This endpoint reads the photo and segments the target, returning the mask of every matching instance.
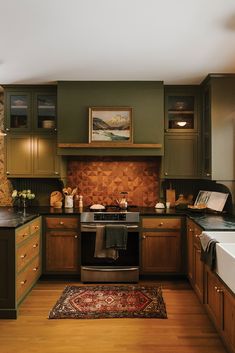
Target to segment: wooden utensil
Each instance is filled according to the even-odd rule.
[[[176,194],[175,189],[172,189],[171,183],[170,185],[170,189],[166,189],[166,202],[170,202],[170,207],[174,207],[175,205],[176,198]]]

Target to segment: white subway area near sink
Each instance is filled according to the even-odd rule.
[[[218,275],[231,290],[235,293],[235,231],[203,231],[203,234],[205,234],[209,237],[218,241],[216,245],[216,266],[215,270]]]
[[[216,271],[218,275],[227,285],[235,294],[235,243],[217,243],[216,246],[216,255],[217,259],[216,264]]]
[[[216,231],[203,231],[203,234],[207,234],[207,235],[221,243],[234,243],[235,245],[235,232],[233,231],[224,232]]]

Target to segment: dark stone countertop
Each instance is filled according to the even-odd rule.
[[[187,210],[165,209],[156,209],[153,207],[130,207],[127,211],[133,211],[140,212],[140,216],[187,216],[198,224],[202,228],[205,230],[214,231],[235,231],[235,216],[226,214],[197,213],[193,213]],[[25,213],[12,207],[0,207],[0,228],[6,227],[9,228],[15,228],[35,218],[40,215],[72,215],[80,215],[81,211],[80,209],[72,208],[58,208],[48,207],[27,207]],[[89,211],[89,208],[84,208],[83,211]]]
[[[16,228],[32,220],[38,216],[39,216],[39,212],[31,212],[31,209],[19,210],[12,207],[0,207],[0,228]]]

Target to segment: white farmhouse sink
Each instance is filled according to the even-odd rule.
[[[218,242],[223,243],[234,243],[235,245],[235,232],[233,231],[224,232],[218,231],[204,231],[203,234],[207,234],[208,235],[212,238],[216,239]]]
[[[216,271],[219,276],[235,294],[235,243],[217,243],[216,246],[216,255],[217,259],[216,264]]]

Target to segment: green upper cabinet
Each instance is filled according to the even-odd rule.
[[[39,178],[43,177],[50,178],[56,178],[60,177],[62,172],[60,159],[56,154],[56,144],[57,146],[56,136],[52,136],[44,133],[38,134],[8,133],[6,139],[6,162],[5,166],[6,170],[6,174],[8,178],[13,178],[17,177],[22,178],[26,177],[35,178]]]
[[[193,179],[198,178],[199,174],[198,157],[198,134],[182,134],[169,134],[165,135],[165,153],[163,167],[164,165],[164,173],[163,177],[167,179],[167,178],[184,179]]]
[[[56,178],[61,177],[62,171],[60,162],[61,158],[57,156],[57,140],[56,136],[57,114],[57,86],[41,85],[5,85],[4,90],[5,107],[4,105],[5,116],[4,127],[7,132],[6,141],[6,174],[8,178],[21,177],[37,177]]]
[[[35,117],[33,121],[34,121],[33,128],[36,130],[52,130],[56,129],[57,108],[56,110],[57,101],[56,92],[49,92],[45,91],[44,93],[43,90],[40,94],[40,92],[34,92],[33,96],[34,108]]]
[[[198,124],[199,86],[165,86],[165,132],[181,132],[185,133],[188,132],[190,133],[198,131]]]
[[[138,149],[129,148],[103,148],[95,149],[91,147],[79,149],[71,148],[59,148],[59,154],[78,154],[87,155],[91,154],[95,155],[99,154],[120,155],[148,155],[163,155],[164,151],[164,91],[162,82],[147,81],[88,81],[90,82],[82,81],[58,81],[58,144],[84,144],[89,142],[89,107],[131,107],[133,117],[133,144],[161,144],[161,148],[151,149],[138,148]]]
[[[202,151],[201,162],[202,178],[223,181],[234,180],[235,176],[234,139],[235,98],[235,75],[231,74],[210,74],[202,83],[202,101],[203,105],[202,124]]]
[[[200,146],[200,126],[199,122],[200,98],[199,86],[189,86],[183,85],[181,86],[165,86],[165,152],[162,167],[162,177],[165,178],[194,179],[200,176],[199,162]]]
[[[13,85],[4,86],[5,108],[5,119],[4,126],[6,131],[16,132],[37,131],[46,131],[50,130],[52,131],[56,129],[57,111],[56,105],[57,105],[57,86],[35,86]]]

